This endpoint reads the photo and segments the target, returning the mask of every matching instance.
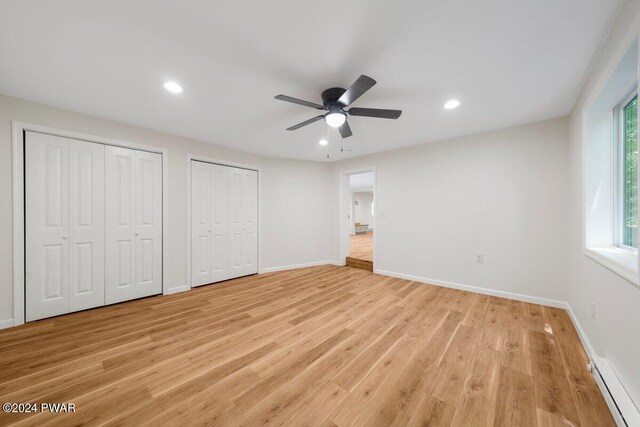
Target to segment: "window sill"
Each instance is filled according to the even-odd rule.
[[[621,249],[612,247],[606,248],[589,247],[584,249],[585,255],[637,286],[639,285],[638,278],[638,254]]]

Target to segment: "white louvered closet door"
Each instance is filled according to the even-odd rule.
[[[162,158],[160,154],[150,153],[129,149],[107,146],[105,150],[106,231],[105,284],[105,302],[109,304],[161,293],[162,286]]]
[[[96,144],[33,132],[26,132],[25,149],[26,253],[26,320],[30,321],[103,305],[104,299],[104,146]]]

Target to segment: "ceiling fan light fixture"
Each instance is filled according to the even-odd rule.
[[[345,123],[346,119],[346,115],[344,113],[338,112],[331,112],[325,115],[325,120],[328,125],[332,127],[337,128],[341,126]]]

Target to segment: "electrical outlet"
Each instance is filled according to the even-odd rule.
[[[590,309],[591,318],[595,320],[596,316],[596,305],[592,300],[591,305],[591,311]]]
[[[475,262],[478,263],[482,263],[484,262],[484,258],[483,254],[476,254],[475,257]]]

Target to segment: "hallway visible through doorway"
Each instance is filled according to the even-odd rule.
[[[367,261],[373,262],[373,231],[367,231],[361,234],[355,234],[350,237],[350,257]]]
[[[351,202],[351,223],[349,247],[349,254],[346,260],[346,265],[373,271],[374,251],[375,204],[374,203],[374,172],[367,172],[351,175],[350,174],[349,179]]]

